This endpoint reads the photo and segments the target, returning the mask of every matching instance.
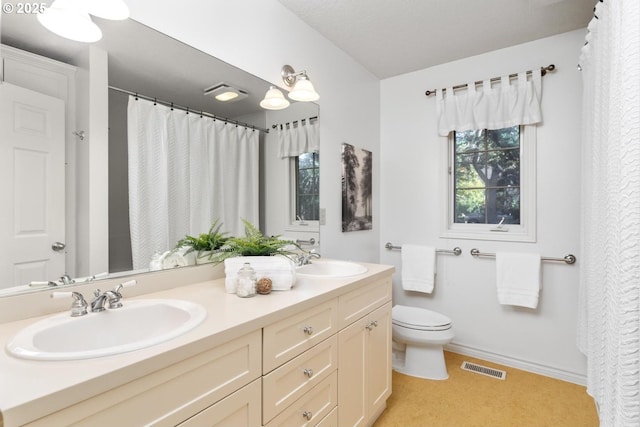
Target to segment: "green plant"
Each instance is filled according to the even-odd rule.
[[[293,241],[280,239],[279,236],[265,236],[255,225],[242,218],[245,228],[245,236],[229,238],[221,249],[216,255],[216,260],[221,261],[227,258],[239,256],[263,256],[282,255],[289,256],[294,253],[284,248],[293,244],[296,248],[300,247]]]
[[[178,241],[175,246],[174,251],[178,250],[180,248],[185,246],[189,248],[185,253],[185,255],[192,252],[197,251],[198,256],[200,256],[202,252],[217,251],[228,241],[229,237],[226,237],[227,232],[220,232],[221,224],[219,224],[217,218],[211,226],[208,233],[203,233],[196,236],[190,236],[188,235]]]

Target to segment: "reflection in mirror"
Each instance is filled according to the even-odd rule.
[[[103,39],[91,45],[64,40],[41,27],[33,15],[3,15],[1,38],[5,81],[0,86],[0,103],[12,99],[28,100],[31,107],[17,115],[28,134],[42,133],[52,140],[35,136],[27,142],[0,134],[2,169],[14,171],[11,183],[3,182],[2,199],[13,216],[0,231],[0,295],[46,289],[66,283],[83,282],[148,270],[155,251],[165,255],[183,235],[205,233],[214,219],[222,219],[224,230],[237,235],[241,216],[254,221],[265,233],[303,241],[319,241],[318,210],[318,154],[283,155],[280,151],[286,135],[317,131],[318,105],[294,102],[286,110],[266,111],[258,105],[271,84],[132,20],[110,21],[95,18],[103,33]],[[236,132],[251,136],[256,154],[237,153],[232,159],[219,155],[197,163],[223,136]],[[230,86],[240,95],[232,102],[217,101],[218,86]],[[169,142],[180,131],[206,135],[200,145],[178,138],[176,143]],[[206,185],[224,166],[230,168],[225,180]],[[240,149],[232,135],[221,153]],[[141,219],[149,233],[142,235],[131,220]],[[169,167],[160,170],[147,167],[154,161]],[[148,234],[163,229],[160,243]],[[250,202],[239,203],[238,193],[247,193]],[[164,182],[164,191],[155,190],[150,184]],[[131,174],[148,177],[143,186]],[[17,153],[14,164],[6,164],[11,152]],[[183,164],[194,168],[189,172],[177,167]],[[163,126],[150,126],[161,119]],[[184,264],[173,260],[171,267]],[[153,156],[141,159],[142,152]],[[5,141],[18,141],[8,147]],[[131,193],[134,181],[137,193]]]

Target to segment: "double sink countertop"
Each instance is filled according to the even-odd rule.
[[[201,324],[189,332],[167,341],[127,353],[91,359],[62,361],[38,361],[18,359],[8,354],[4,348],[15,334],[24,328],[51,315],[29,318],[0,324],[0,384],[0,427],[19,425],[32,421],[166,367],[289,316],[294,313],[312,307],[391,274],[395,268],[386,265],[359,263],[367,267],[367,272],[358,276],[325,278],[299,277],[290,291],[274,291],[267,295],[257,295],[251,298],[242,298],[225,292],[224,278],[216,279],[154,292],[128,298],[124,289],[123,305],[129,300],[146,299],[174,299],[190,301],[201,305],[207,310],[207,316]],[[101,330],[95,334],[117,333],[117,331]],[[101,312],[88,315],[100,316]]]

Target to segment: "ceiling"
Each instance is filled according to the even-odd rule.
[[[463,58],[585,27],[593,16],[593,8],[597,0],[345,0],[277,0],[309,25],[357,61],[374,75],[382,79],[422,69]]]

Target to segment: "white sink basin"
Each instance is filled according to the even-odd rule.
[[[20,331],[7,345],[8,353],[19,358],[39,360],[70,360],[94,358],[127,352],[151,346],[183,334],[199,325],[206,318],[206,310],[200,305],[186,301],[167,299],[148,299],[146,300],[124,300],[122,308],[108,310],[79,317],[70,317],[69,313],[57,314],[37,322]]]
[[[348,277],[366,273],[368,269],[363,265],[354,262],[331,260],[313,260],[311,264],[309,264],[297,267],[296,272],[297,275],[313,277],[325,277],[329,278],[344,277]]]

